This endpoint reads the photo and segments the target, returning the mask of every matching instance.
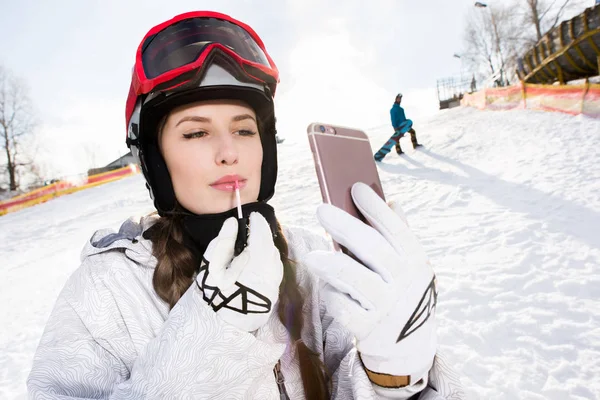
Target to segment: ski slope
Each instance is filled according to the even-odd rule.
[[[415,121],[415,130],[425,149],[414,153],[407,137],[400,142],[407,154],[399,158],[393,151],[379,166],[386,196],[403,204],[413,230],[421,239],[437,271],[440,291],[438,307],[439,346],[461,375],[470,399],[600,399],[600,121],[565,115],[530,111],[489,112],[463,108],[441,111],[427,121]],[[25,382],[37,343],[56,298],[68,276],[78,267],[79,253],[95,229],[118,226],[126,217],[152,212],[152,206],[140,175],[81,192],[0,218],[0,375],[0,399],[26,398]],[[313,214],[321,200],[304,126],[296,132],[282,132],[287,140],[279,146],[280,176],[273,204],[283,224],[299,225],[323,234]],[[391,128],[368,131],[375,150],[386,140]]]

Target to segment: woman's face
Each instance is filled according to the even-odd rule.
[[[235,179],[239,179],[241,203],[245,204],[255,202],[258,198],[261,180],[261,169],[263,154],[255,113],[245,102],[232,100],[219,100],[198,102],[176,108],[167,117],[163,128],[159,136],[159,145],[169,171],[177,200],[183,207],[196,214],[210,214],[223,212],[236,207],[234,185]]]

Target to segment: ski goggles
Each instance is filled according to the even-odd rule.
[[[151,29],[144,38],[137,50],[132,88],[137,96],[149,93],[158,87],[163,90],[180,85],[193,76],[193,72],[202,68],[211,54],[218,51],[227,56],[240,66],[247,78],[268,85],[273,95],[279,79],[279,74],[277,68],[267,52],[262,41],[252,28],[226,15],[213,12],[193,12],[180,15]]]

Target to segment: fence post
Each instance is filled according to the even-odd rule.
[[[521,80],[521,91],[522,99],[523,109],[527,109],[526,96],[526,82],[523,80]]]
[[[484,109],[487,109],[488,107],[488,88],[484,88],[483,92],[484,98]]]
[[[589,78],[586,78],[585,83],[585,89],[583,93],[583,95],[581,103],[581,109],[580,114],[584,114],[585,103],[585,99],[590,88],[590,85]]]

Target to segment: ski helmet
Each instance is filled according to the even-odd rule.
[[[248,26],[224,14],[201,11],[182,14],[151,29],[146,35],[138,47],[126,109],[127,145],[140,164],[150,195],[159,214],[164,215],[173,212],[176,204],[172,180],[158,146],[158,126],[162,118],[176,107],[196,101],[222,99],[243,100],[255,110],[259,124],[263,155],[259,201],[268,201],[274,193],[277,173],[276,131],[273,99],[279,79],[278,69],[268,54],[260,37]]]

